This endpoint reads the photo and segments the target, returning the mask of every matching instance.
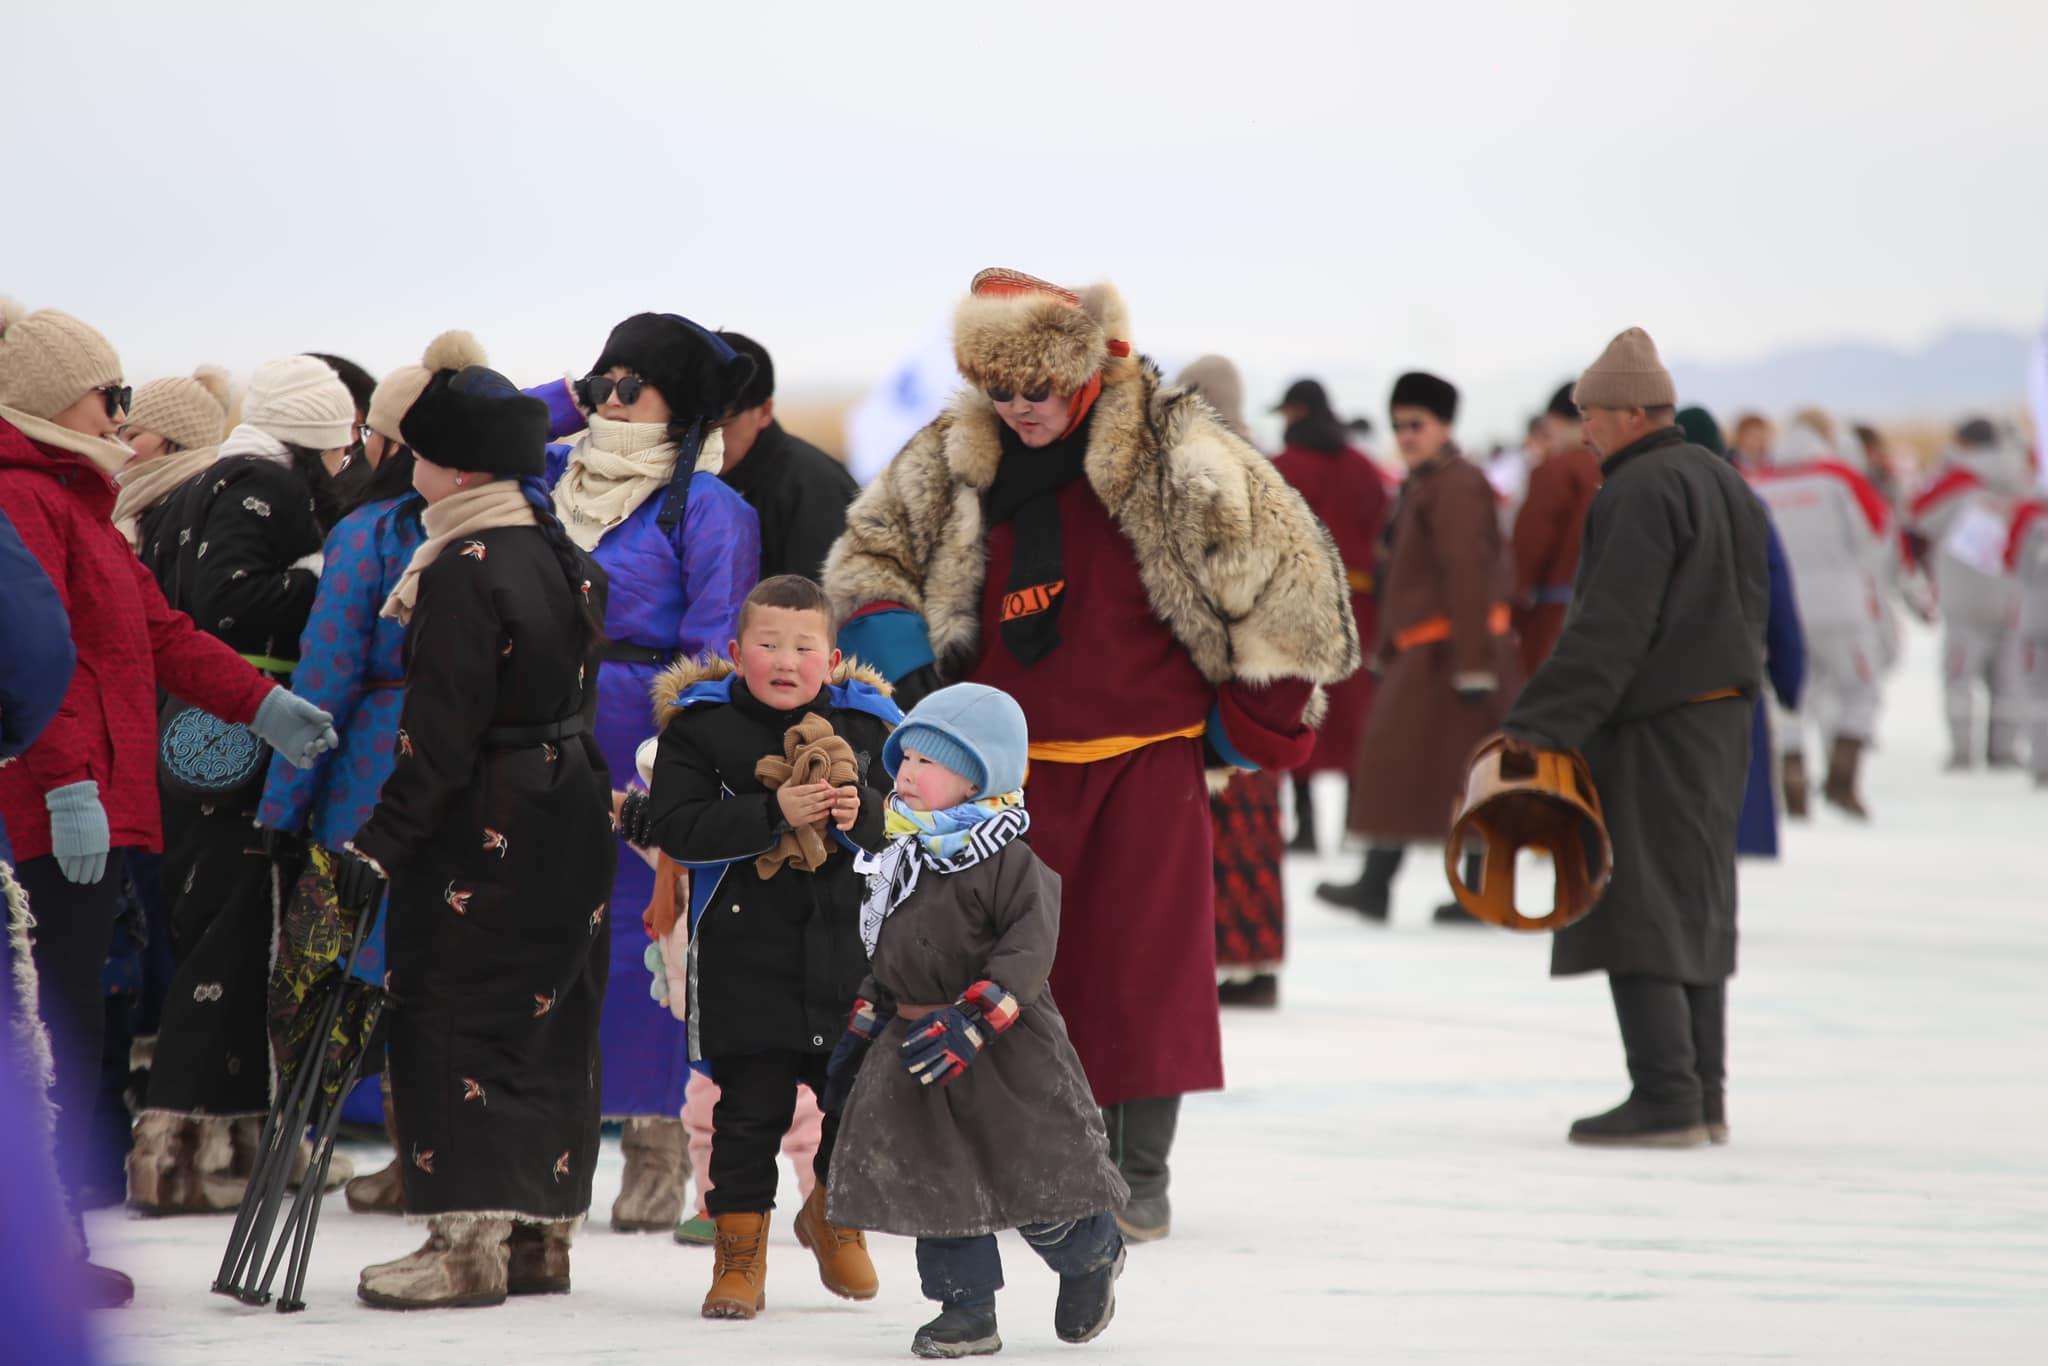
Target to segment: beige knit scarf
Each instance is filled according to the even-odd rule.
[[[180,486],[209,467],[219,458],[220,447],[214,446],[168,454],[130,464],[116,476],[119,491],[112,515],[113,522],[132,546],[139,548],[139,524],[141,519]]]
[[[124,443],[112,439],[90,437],[47,420],[0,404],[0,420],[5,420],[33,441],[84,456],[110,477],[133,459],[133,450]]]
[[[625,520],[654,492],[667,486],[674,475],[679,448],[669,439],[666,424],[615,422],[592,413],[588,427],[571,452],[566,470],[552,493],[556,511],[573,543],[592,553],[605,533]],[[723,465],[723,433],[715,429],[703,441],[693,471],[717,470]]]
[[[480,485],[458,491],[426,507],[421,515],[426,535],[380,613],[408,624],[415,608],[420,576],[452,544],[492,529],[538,525],[538,517],[515,479],[494,479]]]

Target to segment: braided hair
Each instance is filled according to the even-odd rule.
[[[539,529],[562,569],[565,579],[578,603],[583,631],[581,639],[585,646],[602,645],[605,640],[602,616],[593,593],[600,571],[593,560],[570,539],[553,506],[551,494],[541,477],[529,475],[518,477],[519,488],[534,510]]]

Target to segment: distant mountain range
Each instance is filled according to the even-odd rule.
[[[1757,360],[1731,364],[1674,361],[1672,368],[1685,402],[1700,402],[1725,415],[1750,407],[1778,413],[1817,403],[1847,417],[1886,420],[1920,418],[1947,422],[1968,411],[2010,412],[2025,404],[2027,364],[2033,339],[2020,331],[1959,329],[1945,333],[1918,351],[1908,352],[1872,344],[1850,343],[1786,349]]]

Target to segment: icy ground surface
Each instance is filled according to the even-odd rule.
[[[1355,923],[1313,902],[1314,881],[1355,868],[1353,854],[1291,864],[1292,937],[1280,1011],[1226,1016],[1230,1090],[1189,1100],[1175,1157],[1173,1237],[1132,1251],[1115,1323],[1085,1359],[1142,1362],[2048,1362],[2048,861],[2048,798],[2013,775],[1944,776],[1932,639],[1918,635],[1894,691],[1867,784],[1877,823],[1860,829],[1829,813],[1793,832],[1783,864],[1745,867],[1742,972],[1732,988],[1731,1147],[1673,1152],[1585,1152],[1562,1141],[1569,1119],[1615,1102],[1626,1085],[1603,979],[1547,980],[1544,941],[1427,923],[1443,887],[1432,860],[1410,859],[1389,929]],[[789,1233],[792,1178],[774,1228],[766,1314],[751,1325],[699,1319],[712,1254],[603,1227],[621,1168],[615,1146],[598,1178],[598,1219],[574,1250],[574,1293],[477,1310],[401,1315],[368,1310],[353,1298],[358,1268],[412,1249],[423,1232],[389,1217],[357,1216],[329,1197],[301,1315],[248,1309],[207,1293],[230,1221],[92,1219],[98,1257],[138,1280],[135,1307],[101,1317],[117,1360],[154,1363],[847,1362],[906,1360],[910,1334],[932,1311],[918,1296],[910,1242],[876,1238],[882,1296],[864,1307],[832,1299]],[[1052,1276],[1010,1235],[1000,1313],[1007,1358],[1078,1360],[1051,1332]],[[388,1152],[360,1146],[350,1156],[365,1171]]]

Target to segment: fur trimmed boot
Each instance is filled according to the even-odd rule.
[[[366,1267],[359,1277],[358,1297],[373,1307],[398,1310],[495,1306],[505,1301],[508,1290],[510,1220],[446,1214],[429,1220],[430,1236],[422,1248],[403,1258]]]
[[[506,1291],[508,1295],[561,1294],[571,1290],[569,1250],[578,1220],[571,1219],[539,1224],[514,1222],[507,1240],[508,1260]]]
[[[685,1127],[681,1119],[641,1116],[624,1119],[621,1145],[626,1163],[621,1190],[611,1210],[611,1228],[620,1232],[671,1231],[681,1216],[689,1168]]]
[[[862,1231],[833,1224],[826,1218],[826,1187],[822,1183],[815,1186],[796,1217],[793,1230],[799,1244],[812,1252],[817,1261],[821,1281],[825,1288],[841,1298],[862,1301],[873,1299],[878,1291],[878,1277],[867,1250]]]
[[[148,1217],[229,1212],[238,1209],[247,1181],[227,1175],[225,1158],[214,1171],[202,1170],[203,1122],[225,1126],[225,1121],[204,1121],[163,1111],[145,1110],[135,1125],[132,1147],[127,1158],[128,1208]]]
[[[716,1230],[714,1279],[701,1308],[702,1317],[716,1319],[752,1319],[765,1305],[766,1243],[770,1220],[770,1212],[734,1212],[715,1215]]]
[[[353,1212],[402,1214],[404,1210],[404,1193],[401,1164],[395,1154],[392,1162],[374,1173],[355,1177],[346,1182],[345,1193],[348,1206]],[[387,1073],[383,1089],[383,1119],[385,1132],[396,1154],[400,1148]]]

